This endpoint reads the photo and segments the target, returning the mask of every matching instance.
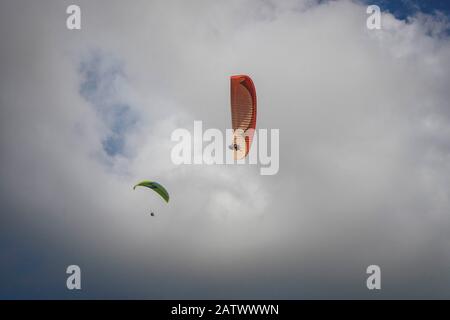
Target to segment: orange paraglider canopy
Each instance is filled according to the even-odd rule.
[[[256,125],[257,104],[255,87],[251,78],[246,75],[236,75],[231,77],[231,85],[230,89],[231,97],[231,108],[233,135],[233,145],[229,147],[234,151],[234,159],[243,159],[249,153]]]

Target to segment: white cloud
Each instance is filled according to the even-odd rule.
[[[318,5],[311,1],[270,2],[257,0],[217,2],[136,2],[129,6],[121,2],[82,2],[82,31],[66,31],[64,4],[28,2],[19,15],[13,12],[23,5],[15,2],[2,4],[0,30],[2,40],[1,123],[1,198],[4,204],[3,214],[12,235],[26,229],[43,243],[60,243],[65,258],[77,255],[94,278],[103,268],[118,289],[143,297],[257,297],[360,296],[367,294],[360,283],[368,264],[376,263],[394,280],[386,296],[404,297],[412,294],[402,290],[404,268],[419,288],[428,284],[420,275],[447,268],[450,256],[443,249],[448,242],[450,157],[448,93],[450,55],[449,40],[439,32],[446,21],[421,16],[406,23],[383,13],[381,30],[367,31],[365,7],[351,1],[337,1]],[[171,132],[177,127],[192,128],[193,120],[203,120],[204,127],[229,128],[229,75],[239,73],[250,74],[256,85],[259,100],[258,127],[280,129],[280,170],[277,176],[260,176],[257,166],[175,166],[170,162]],[[101,147],[111,125],[79,91],[84,79],[79,70],[84,57],[97,49],[121,61],[120,85],[106,88],[116,90],[103,98],[124,101],[138,120],[133,129],[124,132],[127,155],[108,156]],[[132,190],[132,185],[140,179],[155,179],[167,187],[172,198],[168,206],[150,192]],[[430,282],[436,296],[448,297],[447,276],[437,273],[442,278]],[[44,265],[62,259],[51,252]],[[99,292],[111,287],[98,280]],[[153,219],[146,214],[151,209],[157,213]]]

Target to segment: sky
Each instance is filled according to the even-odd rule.
[[[448,16],[450,12],[450,3],[445,0],[394,0],[396,1],[388,0],[366,0],[363,2],[370,6],[372,4],[377,5],[385,11],[389,12],[399,19],[405,20],[412,16],[416,15],[418,13],[422,13],[436,15],[437,13],[441,13]]]
[[[0,2],[0,205],[0,299],[132,299],[381,299],[450,298],[450,78],[449,5],[444,1],[372,1],[382,10],[380,31],[366,28],[368,1],[269,0],[219,1],[76,1],[81,8],[81,30],[66,29],[66,9],[72,1],[4,1]],[[192,131],[195,119],[203,121],[203,128],[230,128],[229,76],[248,73],[254,81],[258,98],[258,128],[280,129],[279,170],[275,175],[260,175],[260,165],[175,165],[171,160],[171,133],[179,127]],[[149,191],[131,189],[140,180],[156,180],[165,186],[172,197],[168,205]],[[81,267],[81,291],[66,289],[66,267],[74,264]],[[381,266],[382,290],[367,290],[367,266]]]

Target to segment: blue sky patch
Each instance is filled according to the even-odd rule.
[[[427,14],[435,14],[438,12],[442,12],[445,16],[449,17],[450,13],[450,0],[364,0],[362,1],[368,5],[378,5],[382,11],[387,11],[394,15],[398,19],[405,20],[407,17],[412,16],[420,12]]]
[[[112,56],[97,52],[93,52],[80,62],[79,71],[81,77],[81,81],[79,91],[81,96],[91,104],[109,131],[102,141],[102,146],[105,153],[110,156],[124,155],[126,143],[126,136],[129,131],[135,127],[138,119],[137,115],[132,109],[130,99],[127,95],[128,89],[126,77],[122,63]]]

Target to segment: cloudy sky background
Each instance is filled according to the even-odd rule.
[[[401,5],[377,0],[383,11],[381,31],[366,29],[366,4],[358,1],[246,1],[77,1],[82,10],[82,31],[68,31],[65,26],[69,1],[2,1],[0,5],[0,204],[0,298],[147,298],[151,299],[202,298],[450,298],[450,52],[448,11],[443,6],[420,8],[416,2],[402,1]],[[280,129],[280,170],[275,176],[260,176],[258,165],[174,165],[170,160],[172,130],[179,128],[193,129],[193,120],[202,120],[204,128],[227,129],[231,124],[229,100],[229,75],[249,74],[255,82],[258,96],[258,128]],[[145,178],[165,184],[172,198],[168,206],[147,190],[132,191],[132,184]],[[66,290],[66,266],[77,263],[82,269],[82,291]],[[366,268],[373,263],[382,269],[382,291],[366,290]],[[147,214],[150,209],[158,214],[152,218]]]

